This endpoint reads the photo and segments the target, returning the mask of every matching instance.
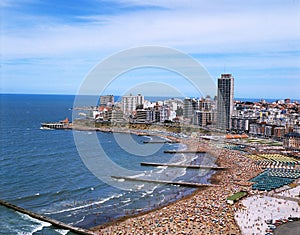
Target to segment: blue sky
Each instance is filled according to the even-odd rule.
[[[133,0],[14,0],[0,0],[1,16],[1,74],[0,93],[42,93],[75,94],[91,69],[101,61],[118,51],[133,47],[149,45],[165,46],[179,50],[190,55],[201,63],[215,80],[223,73],[232,73],[235,78],[235,97],[276,98],[300,98],[300,32],[299,28],[300,16],[300,0],[258,0],[248,1],[230,0],[222,1],[186,0],[147,0],[143,1]],[[122,76],[108,87],[107,92],[118,94],[133,88],[144,81],[156,82],[168,78],[174,86],[175,81],[182,93],[192,96],[197,96],[193,88],[170,73],[155,71],[144,70]],[[165,86],[158,86],[154,94],[164,94]]]

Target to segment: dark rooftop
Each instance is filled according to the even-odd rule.
[[[291,132],[286,134],[285,133],[285,137],[293,137],[300,138],[300,133],[295,132]]]

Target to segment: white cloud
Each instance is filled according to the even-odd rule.
[[[196,55],[204,54],[208,57],[198,57],[201,62],[211,70],[215,77],[223,71],[224,64],[242,80],[246,80],[248,74],[258,81],[264,76],[271,77],[276,74],[275,69],[280,68],[291,69],[299,67],[299,56],[292,51],[300,51],[300,32],[297,25],[300,20],[299,7],[299,1],[246,1],[241,2],[232,0],[224,1],[184,1],[180,0],[164,1],[117,0],[125,6],[143,6],[145,10],[131,10],[109,15],[83,15],[78,14],[77,19],[83,19],[82,23],[74,22],[54,21],[52,17],[32,15],[18,12],[14,17],[3,19],[6,26],[2,28],[1,39],[1,55],[3,60],[16,60],[29,58],[29,66],[11,65],[8,70],[2,70],[4,76],[9,77],[14,70],[20,73],[14,75],[14,79],[20,79],[25,73],[28,80],[33,71],[46,77],[50,74],[58,80],[69,82],[68,78],[75,77],[78,85],[81,78],[94,64],[97,59],[101,60],[111,54],[130,47],[149,45],[158,45],[176,48],[184,52]],[[46,70],[41,64],[31,58],[51,58],[48,66],[53,66],[58,72]],[[88,58],[92,60],[80,68],[79,58]],[[275,73],[259,75],[259,70],[274,69]],[[286,75],[294,81],[299,71],[294,71]],[[247,92],[247,84],[242,82],[240,92]],[[69,61],[64,73],[59,72],[65,66],[64,59]],[[150,8],[146,6],[157,6],[163,9]],[[76,72],[72,71],[72,66],[76,67]],[[250,71],[245,75],[245,70]],[[1,4],[8,2],[3,0]],[[6,81],[7,86],[11,83]]]
[[[267,9],[257,9],[253,12],[243,9],[239,12],[221,12],[217,7],[215,12],[202,12],[201,4],[188,8],[178,9],[179,1],[175,1],[175,9],[168,11],[140,11],[112,16],[94,16],[84,17],[95,20],[92,24],[65,25],[49,23],[49,25],[37,25],[32,28],[18,29],[18,33],[12,32],[2,35],[3,45],[3,55],[16,56],[52,55],[63,53],[107,50],[113,51],[138,45],[155,44],[175,47],[190,53],[205,52],[255,51],[264,50],[268,51],[279,50],[298,49],[299,45],[297,41],[300,37],[297,23],[299,19],[298,9],[283,8]]]

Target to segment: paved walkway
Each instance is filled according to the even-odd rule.
[[[299,235],[300,233],[300,221],[296,221],[294,222],[290,222],[282,225],[275,229],[274,234],[275,235]]]
[[[291,217],[300,217],[300,209],[298,203],[295,202],[268,196],[260,196],[259,195],[245,198],[242,202],[245,208],[240,210],[235,213],[235,218],[241,230],[243,235],[258,235],[265,234],[265,231],[268,227],[265,221],[270,219],[274,220],[286,218]]]

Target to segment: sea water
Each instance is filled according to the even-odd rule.
[[[146,211],[179,199],[183,196],[193,192],[193,189],[168,185],[163,186],[154,184],[146,190],[123,190],[104,183],[91,173],[83,163],[77,151],[72,132],[71,130],[40,130],[40,123],[45,122],[54,122],[72,117],[72,109],[74,96],[62,95],[19,95],[1,94],[0,98],[1,110],[0,149],[1,153],[0,160],[0,198],[18,206],[60,221],[65,223],[84,228],[90,228],[113,220],[120,217]],[[141,166],[139,162],[176,162],[180,161],[185,162],[193,160],[197,164],[213,164],[214,160],[210,155],[201,154],[196,156],[192,154],[179,155],[176,160],[172,154],[165,154],[164,150],[184,148],[181,144],[165,144],[155,153],[145,157],[130,154],[119,146],[112,133],[97,132],[97,136],[103,147],[113,161],[122,167],[151,174],[151,172],[158,174],[170,170],[165,167],[158,168]],[[2,234],[73,234],[68,231],[56,228],[49,224],[0,206],[0,229]],[[202,171],[180,169],[177,180],[207,183],[213,171]],[[145,141],[156,137],[130,135],[140,145]],[[138,189],[143,189],[145,183],[137,183]],[[90,135],[90,131],[85,131],[82,135]]]

